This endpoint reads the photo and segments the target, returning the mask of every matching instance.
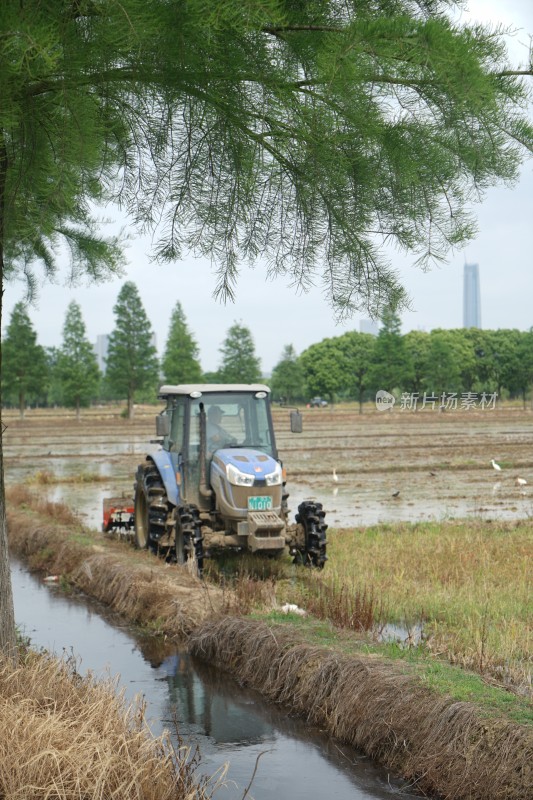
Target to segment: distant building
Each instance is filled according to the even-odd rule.
[[[481,328],[481,307],[480,292],[479,269],[478,264],[469,264],[465,263],[464,268],[463,308],[463,328]]]
[[[106,371],[106,363],[110,338],[110,334],[102,334],[97,336],[96,344],[94,348],[96,355],[99,368],[104,375]],[[157,336],[155,332],[153,332],[151,338],[151,343],[157,351]]]
[[[379,332],[379,328],[378,323],[368,319],[362,319],[359,323],[359,329],[360,333],[364,333],[373,335],[377,336]]]
[[[103,334],[101,335],[97,335],[96,344],[94,348],[96,355],[99,369],[104,375],[106,370],[106,362],[109,343],[110,334]]]

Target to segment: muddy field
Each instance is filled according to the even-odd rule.
[[[304,409],[304,434],[290,434],[288,410],[274,409],[279,452],[287,470],[291,509],[295,511],[300,500],[313,497],[323,502],[330,526],[350,527],[404,520],[409,521],[477,516],[483,519],[533,518],[533,412],[516,409],[476,411],[424,412],[366,410],[362,416],[354,405],[322,409]],[[4,412],[5,431],[3,441],[7,485],[30,481],[37,484],[50,500],[64,500],[81,514],[88,526],[100,528],[102,499],[110,494],[131,494],[135,467],[155,445],[149,443],[155,434],[155,415],[159,408],[138,408],[133,422],[121,418],[119,407],[87,410],[78,423],[71,412],[30,410],[22,421],[16,412]],[[503,467],[496,473],[490,463],[493,458]],[[516,485],[517,475],[528,481],[525,486]],[[339,482],[332,478],[335,469]]]

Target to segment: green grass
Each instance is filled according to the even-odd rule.
[[[328,563],[323,571],[294,569],[287,561],[276,564],[277,574],[270,577],[278,606],[285,602],[296,603],[314,616],[362,636],[368,630],[373,640],[383,625],[390,623],[402,626],[406,631],[415,626],[422,628],[425,655],[439,661],[461,666],[518,693],[532,696],[533,636],[533,521],[495,522],[449,520],[438,522],[388,524],[363,528],[328,531]]]
[[[332,597],[371,591],[380,613],[376,622],[389,622],[405,625],[422,624],[429,647],[436,653],[500,679],[515,673],[517,682],[527,683],[532,664],[533,554],[533,520],[514,523],[496,523],[447,521],[410,524],[385,525],[353,530],[328,531],[328,563],[322,574],[313,577],[314,589],[309,583],[290,601],[304,603],[306,593],[327,590]],[[334,600],[329,607],[334,611]]]
[[[525,725],[533,726],[533,704],[525,697],[521,697],[498,686],[492,685],[480,676],[464,669],[436,659],[424,644],[414,647],[403,647],[394,642],[382,643],[367,641],[356,635],[337,629],[331,623],[310,618],[273,611],[266,614],[255,614],[253,618],[259,618],[272,625],[282,625],[295,628],[295,635],[310,644],[354,655],[364,655],[384,658],[403,663],[406,670],[417,675],[421,682],[433,691],[457,701],[474,703],[488,715],[503,717]]]

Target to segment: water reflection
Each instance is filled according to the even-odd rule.
[[[136,637],[119,619],[100,604],[82,597],[66,597],[57,590],[51,590],[26,572],[22,565],[13,561],[12,572],[16,622],[35,646],[78,657],[80,672],[93,671],[96,675],[118,674],[128,697],[142,694],[146,700],[148,718],[155,734],[166,728],[177,732],[188,743],[199,746],[202,757],[200,768],[201,773],[211,775],[229,761],[228,781],[216,794],[216,800],[240,800],[257,766],[249,799],[262,800],[276,796],[300,800],[321,800],[325,797],[337,800],[384,800],[398,793],[401,785],[389,781],[387,773],[351,748],[339,745],[300,719],[288,717],[285,710],[264,702],[259,693],[242,688],[227,674],[191,657],[187,652],[146,637]],[[402,798],[414,797],[402,791]]]
[[[273,727],[251,712],[249,704],[236,702],[234,696],[237,687],[232,686],[232,691],[221,691],[222,687],[227,687],[227,677],[220,679],[220,673],[208,669],[199,661],[192,662],[191,656],[185,652],[178,652],[165,659],[159,671],[165,671],[168,688],[169,707],[174,711],[181,732],[189,734],[199,731],[217,744],[243,746],[274,739]]]

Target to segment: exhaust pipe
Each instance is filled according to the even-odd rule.
[[[204,404],[200,402],[200,415],[199,419],[200,429],[200,443],[199,448],[200,472],[199,491],[202,497],[211,498],[213,494],[207,483],[206,468],[206,455],[207,451],[206,434],[206,416]]]

